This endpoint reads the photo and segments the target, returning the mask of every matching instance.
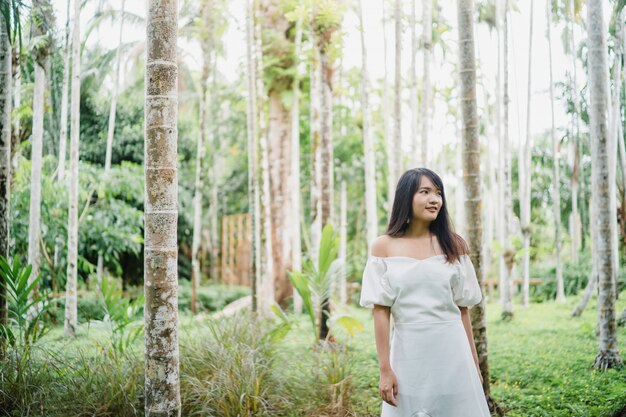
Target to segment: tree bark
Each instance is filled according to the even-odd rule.
[[[8,259],[10,221],[9,223],[10,203],[11,163],[11,128],[12,80],[12,58],[10,41],[4,14],[0,13],[0,84],[1,88],[0,93],[0,136],[0,255]],[[0,286],[0,326],[7,324],[7,296],[5,287]]]
[[[371,242],[376,238],[378,231],[377,207],[376,198],[376,186],[375,151],[371,128],[371,118],[369,104],[369,76],[367,68],[367,50],[365,40],[365,29],[362,14],[362,0],[358,1],[362,58],[361,77],[361,104],[363,116],[363,126],[362,130],[363,136],[364,150],[365,192],[366,222],[366,235],[368,250],[369,254]]]
[[[78,246],[78,197],[79,173],[80,113],[81,64],[80,49],[81,45],[80,30],[80,1],[76,0],[74,7],[74,16],[72,40],[72,68],[70,112],[71,116],[70,127],[70,173],[68,212],[68,242],[65,315],[64,331],[67,336],[75,336],[77,321],[77,268]]]
[[[39,274],[40,264],[41,204],[41,177],[42,167],[44,114],[45,110],[44,102],[46,85],[46,63],[49,58],[51,40],[48,30],[52,8],[48,0],[34,0],[32,13],[33,29],[32,37],[45,37],[41,45],[35,50],[34,69],[33,114],[32,119],[30,195],[29,220],[28,253],[28,262],[32,267],[29,283],[33,282]]]
[[[145,144],[145,252],[144,256],[145,332],[145,417],[181,416],[179,372],[178,321],[178,251],[177,232],[178,204],[177,137],[178,73],[177,54],[178,0],[149,0],[146,39]]]
[[[589,51],[588,62],[590,101],[589,117],[590,121],[592,173],[592,200],[593,220],[596,225],[596,236],[593,254],[594,262],[597,266],[598,282],[598,326],[600,330],[599,349],[594,365],[598,369],[605,369],[620,366],[622,362],[618,349],[615,303],[616,292],[610,233],[611,211],[608,179],[609,175],[609,142],[607,116],[608,110],[607,49],[602,0],[590,0],[587,4],[587,26],[589,35],[588,44]]]
[[[547,24],[547,31],[546,31],[549,50],[550,99],[551,105],[551,136],[553,160],[553,185],[552,183],[555,233],[555,252],[557,292],[556,298],[557,302],[565,302],[564,283],[562,269],[561,249],[562,245],[561,238],[561,216],[560,193],[560,147],[559,142],[556,136],[555,125],[554,102],[554,87],[552,58],[551,11],[551,4],[546,2]],[[525,281],[524,295],[528,298],[529,286]]]
[[[339,257],[341,260],[341,271],[339,275],[339,300],[342,305],[346,305],[348,301],[347,294],[347,183],[345,179],[342,179],[340,189],[340,223],[339,230],[340,234]]]
[[[480,256],[482,239],[480,177],[480,146],[478,132],[478,121],[476,103],[476,72],[473,19],[474,9],[473,0],[457,0],[459,56],[460,94],[463,123],[464,180],[466,192],[465,204],[470,257],[476,269],[479,283],[482,289],[484,285],[482,261]],[[483,296],[482,302],[471,310],[473,332],[479,360],[479,364],[483,380],[483,388],[492,412],[497,406],[491,397],[488,358],[485,307],[485,300]]]

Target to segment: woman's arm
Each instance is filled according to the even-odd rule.
[[[472,328],[471,323],[471,319],[468,307],[459,307],[461,312],[461,316],[462,320],[474,360],[480,380],[481,384],[483,383],[483,378],[480,369],[479,365],[477,352],[474,341]]]
[[[390,307],[375,305],[373,310],[376,346],[378,355],[380,373],[379,390],[382,399],[390,405],[397,406],[396,399],[398,391],[398,387],[396,377],[390,365],[389,332],[390,334]]]

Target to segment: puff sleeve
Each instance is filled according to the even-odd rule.
[[[387,274],[387,265],[384,259],[376,257],[370,257],[367,262],[363,274],[360,301],[361,306],[367,308],[373,308],[375,304],[385,306],[392,306],[395,300],[395,296],[389,282]]]
[[[462,255],[459,261],[459,278],[456,284],[453,288],[453,297],[456,304],[461,307],[471,307],[479,303],[482,299],[482,295],[474,267],[469,256],[467,255]]]

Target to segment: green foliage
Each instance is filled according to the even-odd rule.
[[[18,257],[14,258],[11,266],[4,257],[0,256],[0,284],[6,292],[8,307],[8,321],[7,325],[0,324],[0,332],[4,340],[9,346],[17,351],[27,349],[45,334],[49,329],[43,321],[43,314],[48,307],[48,298],[46,293],[39,294],[37,288],[41,276],[34,277],[30,283],[29,280],[32,269],[32,265],[21,266]]]
[[[256,416],[276,416],[286,401],[275,388],[279,383],[272,368],[274,363],[273,351],[277,347],[271,343],[273,339],[267,336],[269,330],[267,323],[259,322],[254,316],[245,315],[228,318],[220,321],[211,321],[193,328],[181,341],[181,398],[183,405],[183,415]],[[202,333],[205,337],[196,337]]]
[[[102,305],[105,315],[103,320],[109,324],[111,331],[111,345],[115,353],[124,353],[143,333],[143,321],[138,320],[143,316],[144,297],[142,293],[137,299],[133,300],[127,297],[123,298],[121,290],[116,287],[113,281],[103,276],[101,285],[102,301]]]
[[[200,311],[214,312],[222,309],[228,304],[251,293],[249,287],[239,286],[213,285],[210,286],[200,286],[198,293],[198,298]],[[190,311],[191,299],[191,285],[190,281],[184,280],[179,280],[178,303],[179,311],[184,312]]]

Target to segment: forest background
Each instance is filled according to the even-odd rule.
[[[481,158],[473,166],[467,153],[461,94],[458,6],[450,2],[236,1],[169,1],[177,10],[177,134],[176,175],[175,191],[162,182],[158,192],[177,199],[176,281],[181,333],[206,334],[206,346],[181,337],[182,409],[199,413],[261,415],[370,415],[377,406],[371,319],[354,307],[370,239],[384,231],[397,177],[404,169],[424,164],[442,175],[456,230],[469,241],[486,299],[472,314],[487,396],[493,411],[513,415],[608,415],[624,407],[624,378],[617,346],[623,344],[626,307],[619,295],[626,285],[625,250],[626,155],[624,151],[623,2],[589,1],[593,8],[602,3],[605,61],[598,73],[606,73],[604,143],[594,136],[592,96],[600,89],[590,81],[588,4],[582,1],[477,1],[472,10],[476,57],[476,146]],[[147,239],[144,171],[152,148],[145,144],[147,89],[146,48],[155,39],[145,32],[152,2],[95,0],[79,2],[33,0],[29,2],[3,0],[5,52],[12,51],[12,59],[3,68],[3,96],[8,92],[11,144],[1,167],[10,186],[2,191],[2,211],[9,227],[3,230],[3,282],[23,278],[28,285],[8,289],[8,324],[3,333],[13,352],[33,346],[33,355],[3,356],[1,407],[11,415],[81,413],[96,409],[103,415],[137,415],[145,399],[141,345]],[[539,339],[552,347],[553,375],[527,364],[526,355]],[[322,375],[285,371],[274,364],[305,347],[311,348],[301,363],[318,365]],[[82,386],[91,404],[72,404],[60,389],[55,403],[50,391],[62,381],[69,387]],[[225,311],[253,309],[264,317],[256,329],[252,315],[241,321],[211,315],[233,302]],[[475,194],[466,181],[474,173],[480,180],[481,210],[467,203]],[[295,380],[308,381],[320,394],[307,405],[305,384],[286,387]],[[566,349],[547,335],[570,332],[573,345]],[[499,329],[491,344],[492,379],[487,361],[487,329]],[[609,152],[604,166],[595,162],[598,148]],[[597,318],[584,309],[591,299],[599,305]],[[103,400],[91,396],[103,387],[111,389]],[[333,343],[309,343],[308,319],[314,338]],[[78,357],[85,362],[73,368],[67,362]],[[324,224],[333,224],[335,231],[321,232]],[[572,368],[556,359],[572,358]]]

